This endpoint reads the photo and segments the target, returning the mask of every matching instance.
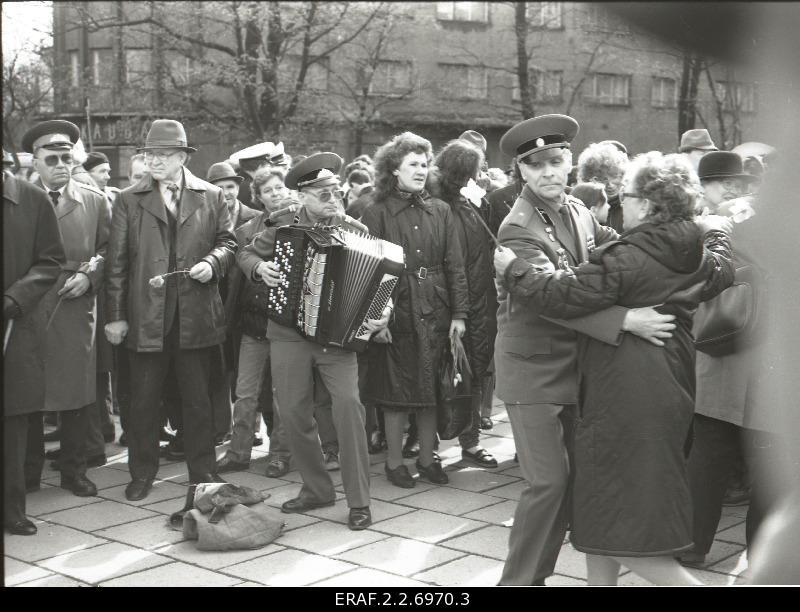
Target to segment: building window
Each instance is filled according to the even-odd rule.
[[[177,52],[172,52],[167,54],[168,64],[169,71],[167,77],[171,83],[180,86],[188,85],[191,81],[192,69],[192,61],[190,57]]]
[[[627,32],[629,29],[626,23],[621,20],[617,19],[600,3],[588,3],[584,5],[585,10],[584,21],[586,28],[591,30],[609,32]]]
[[[107,48],[105,49],[93,49],[91,53],[92,65],[92,81],[93,85],[103,87],[111,87],[113,84],[113,73],[112,64],[113,60],[112,49]]]
[[[553,29],[560,29],[563,27],[562,16],[562,3],[558,2],[532,2],[527,5],[526,12],[527,20],[529,25],[536,28]]]
[[[538,102],[557,102],[562,100],[563,71],[559,70],[534,70],[530,71],[529,78],[529,82],[533,99]],[[512,100],[516,102],[521,100],[518,78],[515,75],[512,96]]]
[[[151,52],[149,49],[125,49],[125,83],[130,86],[139,87],[152,85]]]
[[[399,95],[408,93],[412,86],[411,71],[411,62],[403,61],[383,60],[378,63],[373,74],[369,89],[369,94],[384,95]]]
[[[323,92],[328,91],[329,79],[328,62],[329,58],[325,57],[308,65],[303,83],[303,90],[310,92]],[[284,91],[290,91],[294,90],[300,70],[302,60],[300,56],[294,55],[289,55],[284,57],[278,69],[278,79],[279,90]]]
[[[607,74],[603,73],[594,73],[591,83],[591,100],[596,103],[610,105],[630,105],[630,89],[631,79],[630,75]]]
[[[81,73],[80,60],[78,51],[69,51],[69,61],[70,87],[76,88],[80,87],[81,78]]]
[[[675,108],[677,105],[677,85],[675,79],[662,77],[653,77],[651,89],[651,105],[656,108]]]
[[[440,64],[444,74],[442,84],[444,88],[443,94],[449,98],[484,99],[488,97],[488,71],[483,67],[472,66],[457,64]]]
[[[718,81],[715,83],[717,99],[722,101],[724,111],[729,112],[739,111],[742,112],[755,112],[756,108],[756,98],[755,85],[737,82]]]
[[[437,19],[444,21],[475,22],[484,23],[488,22],[488,2],[437,2]]]

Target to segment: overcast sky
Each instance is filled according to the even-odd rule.
[[[52,2],[35,1],[37,2],[2,2],[2,50],[4,56],[8,56],[19,50],[23,51],[30,50],[43,41],[49,45],[51,40],[52,24]]]

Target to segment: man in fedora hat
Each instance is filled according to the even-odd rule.
[[[687,159],[695,170],[696,172],[700,161],[709,151],[719,151],[713,142],[707,129],[691,129],[683,133],[680,140],[679,150]]]
[[[115,206],[107,272],[107,315],[106,334],[111,344],[125,343],[130,359],[131,405],[128,427],[129,469],[132,479],[125,492],[128,500],[139,500],[147,497],[159,468],[159,409],[163,385],[170,366],[174,366],[181,403],[186,461],[191,483],[221,481],[215,473],[215,457],[209,385],[212,349],[225,340],[225,324],[223,307],[217,284],[232,265],[237,248],[227,207],[221,189],[193,175],[185,166],[194,148],[188,146],[184,126],[176,120],[155,119],[142,146],[150,175],[121,193]]]
[[[67,260],[59,279],[43,299],[42,305],[49,314],[46,326],[45,391],[44,412],[57,412],[60,418],[60,437],[61,445],[57,466],[61,473],[61,486],[80,496],[93,496],[97,494],[96,486],[86,477],[90,421],[96,412],[97,378],[97,295],[102,287],[104,262],[109,234],[111,210],[105,195],[96,188],[71,178],[74,164],[73,148],[80,136],[78,127],[69,121],[55,120],[38,123],[25,133],[22,140],[23,149],[33,154],[33,165],[39,175],[38,185],[47,191],[55,210]],[[44,457],[43,449],[30,449],[29,487],[38,486]],[[100,463],[92,457],[94,465]],[[99,453],[105,452],[102,444]]]
[[[578,399],[578,378],[576,368],[576,329],[612,344],[619,344],[622,331],[631,330],[659,345],[673,327],[671,315],[660,315],[651,309],[639,311],[615,307],[579,320],[555,322],[541,317],[525,300],[516,297],[499,284],[498,332],[495,347],[496,395],[506,403],[522,474],[528,483],[520,497],[509,539],[509,552],[499,584],[508,585],[540,585],[553,571],[567,528],[570,432]],[[499,248],[494,260],[498,279],[502,279],[506,268],[516,256],[521,263],[566,268],[587,261],[591,250],[618,237],[615,231],[601,226],[580,201],[564,193],[572,163],[570,144],[579,130],[578,122],[566,115],[545,115],[524,121],[512,127],[500,140],[500,150],[513,158],[525,185],[498,232]]]
[[[314,418],[314,367],[318,371],[332,399],[332,413],[339,444],[339,455],[344,491],[350,511],[348,525],[351,530],[365,529],[371,524],[369,484],[369,457],[365,433],[365,410],[359,398],[357,361],[355,353],[333,347],[325,347],[305,339],[293,329],[269,320],[266,337],[270,340],[272,378],[277,408],[287,434],[292,456],[304,482],[298,496],[282,504],[282,511],[288,513],[305,512],[311,509],[333,505],[336,497],[334,485],[326,468]],[[364,225],[343,214],[343,194],[337,174],[342,166],[342,159],[334,153],[324,152],[312,155],[295,165],[287,175],[285,183],[288,188],[297,190],[302,207],[298,212],[287,212],[275,225],[296,224],[312,226],[318,223],[341,225],[351,230],[367,232]],[[239,265],[248,278],[275,288],[280,279],[278,266],[273,260],[276,231],[275,226],[264,229],[238,256]],[[387,326],[390,311],[387,307],[382,319],[371,323],[374,331]]]
[[[700,161],[698,167],[698,174],[703,190],[703,197],[699,205],[700,209],[707,206],[710,213],[717,213],[722,205],[727,202],[746,195],[750,191],[750,187],[759,181],[758,177],[744,172],[742,158],[735,153],[727,151],[717,151],[706,154]]]

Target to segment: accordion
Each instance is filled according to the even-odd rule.
[[[379,319],[405,267],[403,248],[396,244],[364,234],[337,227],[287,225],[277,229],[274,250],[274,262],[278,265],[281,279],[278,286],[269,289],[267,310],[269,318],[277,323],[294,328],[304,337],[319,344],[361,352],[366,346],[371,334],[366,328],[366,319]]]

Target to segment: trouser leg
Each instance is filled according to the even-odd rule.
[[[339,445],[337,436],[337,432],[332,414],[332,401],[331,396],[317,368],[315,368],[314,381],[314,417],[317,422],[321,445],[323,452],[331,452],[338,453]]]
[[[493,403],[495,383],[495,375],[493,372],[482,379],[481,392],[482,397],[481,402],[481,417],[491,417],[493,410]]]
[[[269,460],[280,459],[289,462],[292,455],[286,431],[281,418],[281,408],[276,401],[273,407],[272,412],[273,424],[269,439]]]
[[[330,347],[315,351],[316,366],[331,396],[333,420],[339,443],[339,458],[342,474],[342,478],[347,504],[351,508],[368,507],[370,503],[369,486],[369,458],[367,442],[364,432],[365,418],[365,410],[359,399],[357,359],[354,353]]]
[[[59,464],[62,478],[74,479],[86,475],[86,454],[89,426],[89,414],[95,410],[95,402],[78,409],[60,412],[61,422],[61,453],[59,459]]]
[[[93,457],[105,454],[105,436],[109,431],[109,420],[110,422],[110,432],[113,436],[114,430],[113,422],[110,418],[111,389],[109,372],[98,372],[96,380],[96,399],[93,410],[90,410],[87,416],[87,431],[86,457]]]
[[[4,469],[3,490],[3,512],[4,524],[9,525],[26,519],[26,475],[25,471],[26,451],[29,436],[28,431],[31,422],[27,414],[9,416],[3,417],[3,465]],[[37,413],[40,424],[41,422],[41,413]]]
[[[182,426],[187,467],[189,471],[190,479],[215,472],[216,458],[215,452],[212,410],[208,386],[211,362],[211,350],[218,350],[214,347],[190,350],[176,350],[174,361],[181,400],[182,416]]]
[[[25,450],[24,467],[25,481],[27,485],[39,485],[45,460],[44,429],[43,412],[40,411],[27,415],[28,422],[26,432],[27,438]]]
[[[505,404],[510,419],[521,470],[527,486],[521,493],[509,538],[509,551],[500,583],[506,585],[530,585],[542,580],[552,574],[567,527],[567,508],[565,502],[569,479],[569,463],[565,429],[560,414],[565,410],[571,411],[574,407],[551,404],[519,405]]]
[[[229,449],[226,455],[232,460],[238,462],[250,462],[252,446],[256,422],[256,410],[265,368],[269,366],[269,356],[270,346],[268,340],[259,340],[243,334],[240,346],[238,376],[236,385],[237,393],[237,399],[234,405],[232,435]]]
[[[464,432],[458,438],[461,448],[466,450],[479,445],[480,420],[481,416],[481,405],[482,397],[480,384],[472,388],[472,395],[470,399],[471,417],[471,426]]]
[[[129,470],[133,478],[153,480],[158,472],[159,460],[159,432],[161,428],[161,406],[162,390],[171,360],[169,354],[164,352],[142,353],[130,351],[128,355],[131,387],[131,403],[126,432],[128,440]]]
[[[128,424],[131,407],[130,364],[129,351],[120,345],[115,348],[115,368],[114,372],[115,382],[115,390],[114,397],[118,407],[120,422],[120,426],[123,432],[127,431]]]

